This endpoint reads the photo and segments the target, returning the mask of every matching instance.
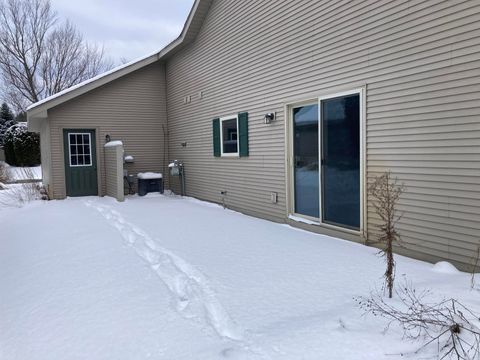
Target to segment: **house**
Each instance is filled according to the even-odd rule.
[[[378,1],[342,1],[196,0],[180,37],[161,51],[121,67],[32,105],[28,111],[29,129],[40,132],[44,181],[52,198],[59,199],[72,196],[105,194],[104,145],[106,138],[123,141],[127,153],[136,157],[131,172],[158,171],[166,174],[168,162],[176,158],[185,164],[187,194],[255,216],[363,243],[379,223],[366,193],[367,182],[388,169],[408,187],[398,208],[405,213],[398,226],[404,245],[397,252],[429,261],[446,259],[464,268],[470,266],[480,244],[480,2],[476,0],[458,1],[418,0]],[[168,187],[178,191],[178,182],[166,178]]]

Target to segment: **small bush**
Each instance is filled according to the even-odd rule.
[[[25,123],[19,123],[12,126],[6,131],[4,141],[5,158],[7,163],[14,166],[36,166],[40,164],[40,139],[38,134],[29,132]]]

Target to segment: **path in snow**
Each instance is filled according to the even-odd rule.
[[[162,246],[142,229],[129,222],[118,212],[106,205],[101,205],[91,200],[84,202],[86,206],[94,208],[114,227],[118,230],[128,246],[132,247],[141,258],[146,261],[165,284],[174,298],[176,310],[186,318],[204,322],[220,336],[234,341],[245,350],[249,351],[253,355],[259,355],[264,358],[266,354],[248,340],[244,339],[244,332],[231,318],[216,297],[215,292],[209,287],[207,278],[200,271],[183,259]],[[221,356],[229,357],[238,352],[233,347],[222,350]]]

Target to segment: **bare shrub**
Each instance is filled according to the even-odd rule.
[[[23,182],[16,184],[9,184],[6,189],[0,192],[0,206],[5,207],[21,207],[30,202],[36,200],[48,200],[48,196],[47,193],[42,185],[35,181],[35,176],[31,168],[23,168],[21,169],[17,169],[17,177],[21,177]]]
[[[6,164],[2,162],[0,162],[0,183],[6,184],[9,180],[9,175]]]
[[[387,268],[384,275],[386,284],[389,294],[389,298],[392,298],[395,274],[395,264],[393,252],[393,246],[394,242],[400,242],[400,236],[396,229],[396,225],[402,216],[397,214],[396,207],[401,194],[405,191],[405,186],[398,183],[398,178],[392,178],[391,172],[389,171],[375,178],[374,182],[369,185],[368,190],[373,199],[372,203],[376,213],[382,222],[378,227],[380,234],[378,238],[378,242],[384,244],[382,251],[382,255],[386,258]]]
[[[473,260],[471,275],[471,286],[472,290],[475,286],[476,284],[476,273],[477,273],[480,260],[480,245],[478,246],[477,247],[476,254]]]
[[[469,360],[478,359],[480,352],[480,322],[479,317],[464,305],[455,299],[445,299],[439,302],[429,303],[426,298],[431,294],[428,290],[418,292],[409,284],[395,291],[401,302],[397,306],[390,300],[385,300],[381,294],[373,292],[369,298],[355,298],[360,307],[367,313],[388,319],[387,330],[393,322],[401,326],[405,338],[417,341],[422,339],[426,342],[413,354],[418,354],[429,346],[435,344],[439,359],[447,359]]]

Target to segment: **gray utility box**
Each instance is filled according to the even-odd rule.
[[[164,188],[163,179],[161,174],[146,173],[144,174],[141,173],[137,175],[138,183],[138,192],[139,196],[144,196],[150,192],[158,192],[162,194],[164,193]]]
[[[170,175],[173,176],[181,176],[183,171],[183,163],[182,163],[177,160],[173,160],[175,161],[170,164],[169,163]]]

